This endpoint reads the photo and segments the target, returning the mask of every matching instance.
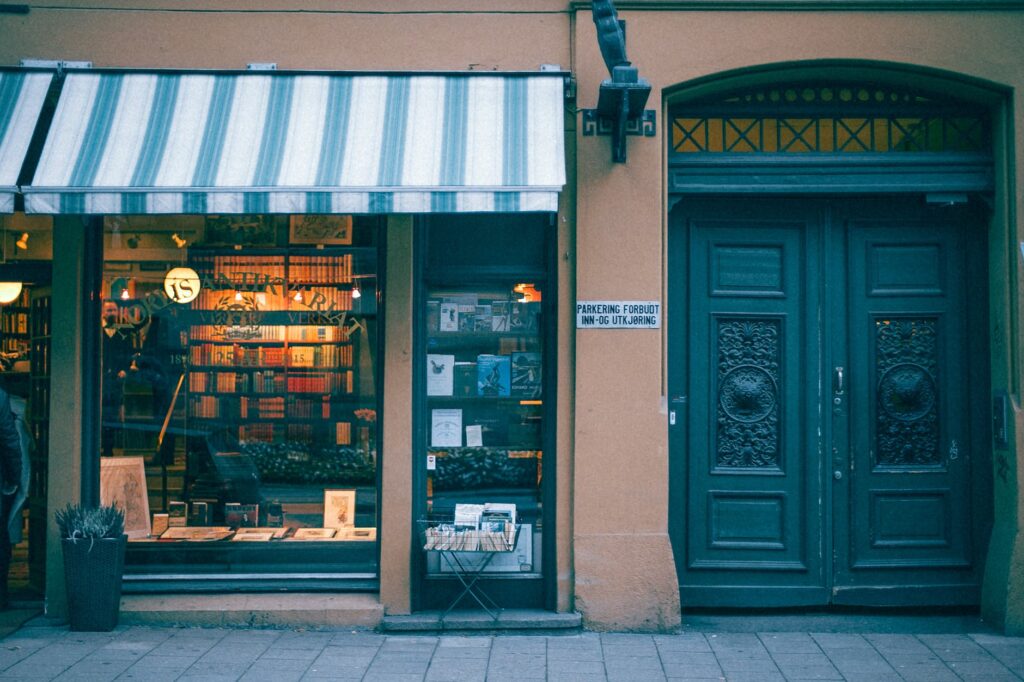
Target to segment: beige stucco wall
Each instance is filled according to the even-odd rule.
[[[662,331],[575,331],[570,310],[575,299],[669,299],[665,289],[664,90],[700,77],[774,63],[826,59],[883,62],[940,69],[1001,84],[1016,93],[1011,110],[1024,111],[1024,13],[976,11],[964,12],[659,11],[652,9],[624,9],[631,58],[654,87],[648,107],[659,111],[657,138],[630,138],[628,164],[611,164],[608,139],[577,136],[568,142],[570,188],[564,193],[558,225],[560,269],[558,448],[558,607],[581,609],[592,628],[667,629],[679,623],[678,589],[668,529],[668,454],[664,380],[668,319]],[[242,68],[249,62],[275,62],[283,69],[376,70],[531,70],[546,62],[572,67],[578,79],[578,107],[593,107],[604,70],[588,11],[575,14],[564,0],[483,1],[363,0],[342,4],[330,1],[212,0],[177,3],[176,10],[203,9],[215,12],[161,11],[167,2],[112,0],[100,10],[65,0],[22,16],[0,14],[0,65],[16,65],[21,58],[88,60],[101,67]],[[998,183],[991,236],[993,387],[1020,391],[1021,368],[1014,358],[1020,331],[1020,264],[1015,245],[1024,235],[1016,209],[1024,196],[1011,171],[1024,161],[1024,125],[1009,123],[1004,132],[1010,155],[997,159]],[[397,322],[388,331],[389,369],[382,534],[382,600],[391,613],[408,609],[408,526],[409,434],[400,422],[406,409],[408,326]],[[1024,513],[1017,501],[1024,470],[1016,464],[1024,442],[1024,421],[1017,410],[1016,446],[1006,453],[1009,475],[995,478],[996,529],[985,582],[985,614],[1015,632],[1024,631],[1024,544],[1019,537]],[[411,268],[411,255],[399,251],[409,225],[400,220],[389,223],[396,257]],[[51,476],[51,495],[73,500],[78,489],[61,483]],[[408,290],[410,271],[389,273],[389,284]],[[54,406],[54,424],[74,412],[70,405]],[[79,461],[72,447],[60,454],[61,467]]]
[[[169,3],[152,0],[114,0],[95,10],[96,3],[60,0],[24,15],[0,14],[0,65],[16,66],[21,59],[80,60],[102,67],[200,69],[241,69],[251,62],[274,62],[279,69],[395,71],[463,70],[536,70],[544,63],[568,67],[570,59],[570,13],[563,1],[525,0],[513,4],[491,0],[412,1],[384,0],[277,2],[270,0],[210,0]],[[411,429],[413,220],[407,216],[388,219],[386,324],[383,413],[380,601],[389,615],[409,612],[410,588],[412,436]],[[559,322],[559,425],[557,433],[557,608],[572,609],[571,511],[572,391],[572,326],[568,311]],[[556,231],[561,257],[558,276],[562,310],[570,311],[573,298],[573,194],[563,193]],[[51,477],[51,507],[77,496],[79,473],[79,450],[55,448],[74,436],[62,431],[61,439],[53,438],[55,470],[71,474]],[[70,405],[54,405],[54,423],[75,431],[78,423],[63,419],[74,408]],[[59,371],[70,381],[77,381],[80,368],[73,354]],[[55,591],[63,588],[58,575],[51,572],[49,581]],[[51,562],[51,568],[61,569],[59,554]]]
[[[1024,12],[854,12],[658,11],[654,8],[619,10],[627,24],[628,56],[654,88],[647,107],[658,111],[657,138],[629,138],[627,165],[610,164],[608,138],[579,137],[577,289],[578,299],[668,299],[663,262],[666,228],[664,157],[667,130],[663,94],[677,85],[714,74],[777,63],[837,59],[854,63],[883,62],[948,71],[1014,88],[1018,112],[1024,77]],[[575,534],[577,602],[591,627],[647,628],[672,624],[678,598],[668,536],[667,432],[664,377],[670,319],[662,331],[578,331],[576,353]],[[1022,163],[1024,126],[1017,124],[1006,141],[1016,150],[1012,157],[997,160],[998,188],[991,233],[993,388],[1017,387],[1021,369],[1008,360],[1019,333],[1016,293],[1019,263],[1016,243],[1024,232],[1013,207],[1021,203],[1021,186],[1013,181],[1012,168]],[[1015,632],[1024,627],[1024,551],[1020,548],[1016,466],[1005,483],[996,478],[997,533],[984,591],[986,616]],[[579,107],[594,107],[600,81],[607,78],[588,11],[579,15],[574,45]]]

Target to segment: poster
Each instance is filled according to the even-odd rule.
[[[454,374],[455,355],[427,354],[427,396],[453,396]]]
[[[431,447],[460,447],[462,443],[462,409],[432,409],[431,414]]]

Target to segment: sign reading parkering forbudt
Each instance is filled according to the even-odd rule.
[[[658,329],[661,324],[661,303],[657,301],[577,301],[576,306],[576,325],[578,329],[594,328],[601,329]]]

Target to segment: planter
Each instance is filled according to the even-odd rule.
[[[116,627],[119,615],[123,572],[127,535],[118,538],[62,540],[66,586],[71,631],[109,631]]]

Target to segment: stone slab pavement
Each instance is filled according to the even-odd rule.
[[[734,620],[699,618],[685,624],[679,633],[662,635],[591,632],[543,635],[490,634],[384,635],[368,631],[277,629],[213,629],[178,627],[120,626],[111,633],[76,633],[38,617],[0,641],[0,680],[69,680],[87,682],[106,680],[182,681],[265,680],[272,682],[318,680],[490,682],[535,680],[624,682],[665,680],[755,682],[783,680],[819,680],[936,682],[968,680],[991,681],[1024,679],[1024,639],[998,635],[983,627],[923,619],[910,631],[898,623],[748,617]],[[791,630],[793,623],[818,629]],[[835,622],[857,625],[835,627]]]

